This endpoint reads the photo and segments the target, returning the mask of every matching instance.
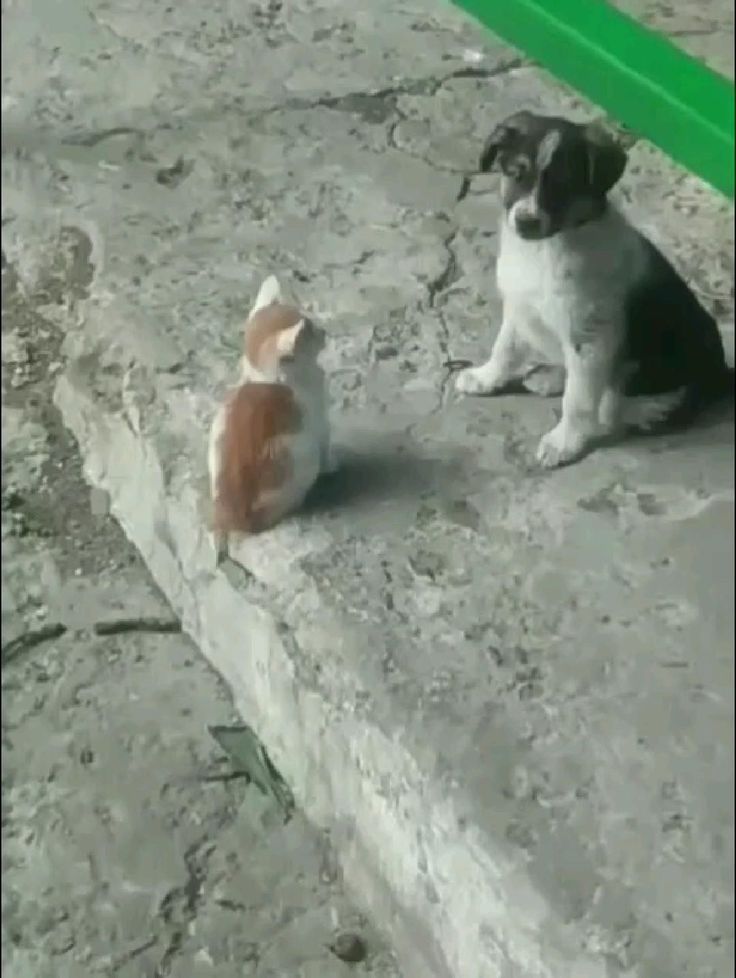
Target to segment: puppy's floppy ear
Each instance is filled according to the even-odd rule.
[[[496,126],[484,144],[481,154],[479,164],[480,172],[488,172],[492,170],[499,152],[507,146],[513,139],[526,131],[530,114],[526,112],[517,112]]]
[[[281,287],[275,275],[270,275],[265,279],[260,288],[255,301],[248,318],[252,318],[258,311],[268,306],[281,301],[282,297]]]
[[[479,169],[482,174],[491,171],[495,162],[499,152],[508,138],[508,131],[503,123],[494,129],[484,144],[480,157],[479,164]]]
[[[619,180],[623,174],[627,161],[627,153],[615,139],[598,125],[592,124],[585,127],[585,137],[588,160],[588,174],[589,184],[596,194],[600,196],[605,196]]]

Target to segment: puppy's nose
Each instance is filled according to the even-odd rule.
[[[533,235],[540,232],[542,225],[540,217],[529,214],[518,214],[515,221],[517,230],[522,236],[527,235]]]

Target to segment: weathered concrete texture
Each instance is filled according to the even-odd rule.
[[[734,76],[734,5],[727,0],[702,0],[696,5],[680,0],[676,2],[663,2],[659,0],[610,0],[612,4],[647,26],[665,35],[689,54],[705,62],[708,66],[733,80]]]
[[[315,830],[297,813],[286,824],[254,786],[246,786],[216,746],[205,727],[235,720],[230,694],[182,632],[180,623],[151,583],[143,563],[106,510],[104,495],[86,489],[74,444],[51,405],[60,334],[33,307],[63,295],[58,278],[28,302],[15,291],[11,268],[3,269],[2,712],[2,969],[14,978],[86,978],[115,975],[124,978],[245,978],[269,975],[345,978],[357,969],[337,959],[329,948],[337,932],[358,932],[368,952],[357,974],[399,978],[392,954],[346,898],[330,837]]]
[[[347,881],[393,936],[412,978],[674,978],[723,978],[732,963],[733,420],[716,417],[690,434],[612,447],[565,471],[542,475],[530,464],[535,444],[554,419],[555,403],[529,398],[457,401],[441,364],[449,356],[479,358],[490,348],[499,309],[492,282],[498,212],[495,178],[470,178],[481,140],[498,117],[526,105],[587,117],[594,111],[442,4],[378,2],[361,6],[316,2],[167,7],[143,1],[58,8],[30,0],[6,16],[5,166],[3,248],[28,288],[60,264],[66,269],[67,302],[43,311],[67,335],[56,401],[82,447],[89,481],[109,493],[112,509],[190,633],[231,686],[238,708],[251,719],[312,820],[331,830]],[[259,281],[275,270],[327,326],[336,438],[344,459],[342,473],[320,488],[308,512],[232,552],[237,562],[217,572],[201,516],[205,441],[214,402],[235,370],[242,317]],[[715,309],[733,343],[732,208],[645,145],[635,145],[621,196]]]

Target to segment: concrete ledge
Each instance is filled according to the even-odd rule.
[[[114,514],[140,551],[188,631],[233,689],[239,710],[255,725],[313,821],[330,829],[348,881],[396,941],[408,975],[469,976],[488,974],[607,976],[609,960],[627,962],[632,944],[644,957],[640,974],[651,974],[663,959],[676,974],[676,950],[653,920],[656,910],[642,895],[662,883],[663,863],[645,870],[653,849],[675,844],[666,878],[688,876],[688,895],[699,885],[693,853],[670,819],[727,817],[726,786],[718,803],[712,780],[726,762],[727,743],[717,746],[719,711],[687,717],[691,732],[684,735],[677,718],[694,692],[671,681],[682,672],[728,669],[724,636],[729,611],[714,594],[706,610],[669,593],[645,568],[669,563],[672,542],[657,546],[655,522],[683,521],[676,552],[717,563],[725,577],[732,548],[718,527],[732,518],[732,495],[725,486],[704,499],[679,488],[603,485],[579,498],[577,524],[563,528],[565,504],[575,504],[574,479],[563,490],[537,496],[539,531],[545,508],[566,541],[534,566],[523,518],[505,535],[497,525],[489,544],[498,548],[494,566],[473,541],[474,508],[454,500],[456,527],[437,514],[423,531],[407,524],[408,545],[390,537],[378,541],[323,525],[318,513],[234,552],[244,571],[213,572],[210,546],[201,529],[201,494],[180,440],[185,429],[197,432],[202,418],[184,406],[190,395],[167,399],[174,425],[164,423],[137,430],[130,414],[106,410],[104,400],[73,370],[57,384],[57,404],[84,451],[89,481],[110,494]],[[608,568],[582,556],[603,593],[582,595],[567,585],[567,573],[579,580],[581,553],[593,548],[617,553],[611,515],[641,522],[648,559],[619,558]],[[698,663],[696,647],[660,633],[663,615],[677,631],[688,618],[715,660]],[[442,608],[446,587],[458,609],[469,603],[473,610],[455,618]],[[693,816],[695,784],[706,791],[700,816]],[[616,595],[609,590],[618,572],[632,575]],[[706,731],[711,759],[699,767]],[[657,780],[679,795],[658,797]],[[708,871],[699,884],[716,896]],[[663,744],[679,728],[671,754]],[[668,811],[682,807],[686,790],[688,816]],[[422,505],[437,503],[437,484]]]
[[[230,685],[244,718],[257,718],[258,729],[309,814],[318,824],[330,827],[348,879],[383,921],[392,918],[401,951],[416,955],[410,975],[475,975],[480,962],[494,974],[514,963],[527,974],[592,976],[597,972],[590,959],[578,957],[562,934],[533,935],[550,910],[531,888],[507,843],[491,838],[467,812],[471,801],[450,770],[438,770],[435,748],[418,744],[430,731],[412,731],[406,723],[405,708],[392,693],[390,679],[381,683],[374,667],[376,652],[385,660],[390,631],[379,649],[356,624],[329,607],[315,583],[297,568],[315,549],[293,530],[261,550],[256,559],[271,580],[212,573],[209,547],[201,535],[196,490],[178,479],[175,492],[167,492],[155,441],[137,436],[115,415],[100,415],[100,401],[79,384],[65,379],[57,387],[57,403],[84,450],[89,480],[111,494],[113,512],[140,551],[188,631]],[[518,946],[519,899],[524,900],[526,946]],[[478,941],[492,918],[494,937],[485,950]],[[280,577],[289,594],[269,590]]]

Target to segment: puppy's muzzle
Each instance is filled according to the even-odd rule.
[[[544,222],[540,216],[531,214],[520,213],[515,216],[515,226],[518,233],[522,238],[534,239],[540,237],[544,232]]]

